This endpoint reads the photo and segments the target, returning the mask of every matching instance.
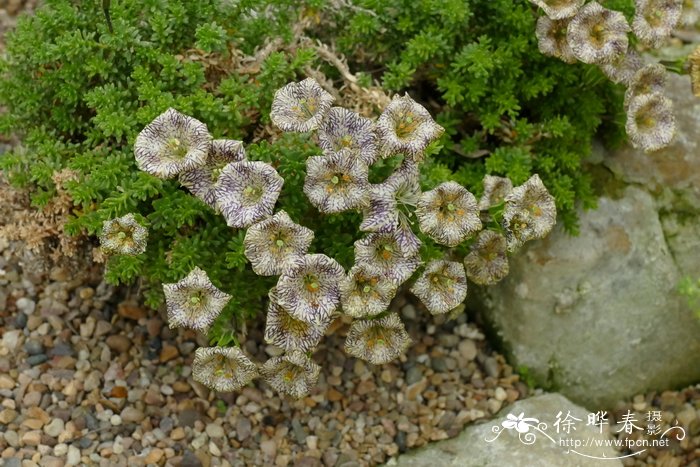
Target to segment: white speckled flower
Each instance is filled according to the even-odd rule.
[[[296,350],[307,351],[315,347],[323,336],[326,330],[332,321],[332,316],[318,323],[309,323],[298,319],[293,316],[278,303],[277,291],[276,288],[271,288],[269,295],[269,303],[264,337],[266,342],[279,347],[287,351]]]
[[[642,149],[646,152],[656,151],[669,145],[675,134],[675,120],[672,101],[659,93],[640,95],[631,99],[627,111],[626,131],[633,146]]]
[[[540,7],[548,17],[554,20],[560,20],[574,16],[585,2],[585,0],[530,0],[530,2]]]
[[[306,322],[319,324],[325,322],[335,311],[339,303],[339,283],[344,277],[344,270],[334,259],[322,254],[311,254],[291,260],[280,277],[276,288],[279,305],[285,308],[294,317]]]
[[[576,59],[569,45],[567,38],[567,28],[569,23],[569,19],[554,20],[546,16],[541,16],[537,22],[535,34],[538,40],[538,48],[542,54],[558,58],[567,63],[575,63]]]
[[[230,392],[239,390],[251,382],[258,374],[257,366],[237,347],[201,347],[196,349],[192,369],[192,375],[194,380],[218,392]]]
[[[545,237],[551,230],[556,222],[556,209],[555,200],[549,193],[537,174],[535,174],[522,185],[514,188],[506,197],[502,223],[506,233],[508,250],[513,251],[518,248],[526,241]]]
[[[280,211],[271,217],[252,225],[246,232],[244,240],[245,256],[251,263],[254,273],[263,276],[280,275],[292,259],[302,256],[306,253],[314,237],[313,231],[292,221],[288,214],[284,211]]]
[[[169,179],[180,173],[203,166],[206,162],[211,146],[212,137],[209,133],[205,124],[174,109],[169,108],[141,131],[135,140],[134,152],[138,168],[143,171],[160,178]]]
[[[632,22],[632,29],[634,33],[641,42],[646,45],[655,48],[659,48],[669,36],[678,23],[681,18],[681,13],[683,6],[683,0],[635,0],[635,15]]]
[[[691,28],[696,26],[700,20],[700,1],[696,0],[683,0],[682,4],[682,8],[681,17],[679,23],[682,26]]]
[[[206,332],[210,326],[219,315],[232,297],[220,290],[211,283],[206,272],[196,266],[188,275],[177,283],[163,284],[169,328],[182,327],[190,328],[202,332]]]
[[[648,64],[640,69],[635,73],[630,81],[627,89],[625,93],[625,99],[624,101],[625,107],[628,107],[630,102],[634,97],[659,93],[663,93],[665,89],[668,75],[664,66],[660,64]]]
[[[431,142],[438,139],[445,130],[435,122],[428,111],[407,94],[403,96],[394,95],[391,102],[385,109],[377,121],[376,127],[382,148],[382,156],[387,157],[401,152],[415,161],[420,161],[423,157],[423,152]]]
[[[464,267],[461,263],[443,260],[434,260],[427,264],[424,272],[415,282],[410,291],[417,296],[430,312],[434,315],[446,313],[458,306],[467,298],[467,280]]]
[[[470,253],[465,256],[464,261],[467,277],[475,283],[481,285],[489,285],[497,283],[505,277],[509,271],[509,266],[507,254],[507,244],[504,236],[492,230],[484,230],[479,233],[475,242],[471,247]]]
[[[110,254],[138,255],[145,252],[147,244],[148,232],[147,228],[139,224],[132,212],[124,216],[106,221],[104,221],[102,231],[99,237],[102,250],[106,254]]]
[[[245,159],[245,151],[241,141],[233,140],[219,139],[212,141],[211,148],[206,163],[202,166],[179,174],[179,180],[182,185],[186,187],[189,191],[214,209],[218,209],[216,199],[214,188],[217,185],[220,173],[228,163],[241,161]]]
[[[263,378],[273,389],[297,399],[300,399],[308,395],[312,387],[317,384],[320,373],[321,367],[303,352],[298,350],[293,350],[284,355],[270,359],[261,367],[261,374]]]
[[[270,116],[273,124],[282,130],[288,132],[305,132],[316,130],[331,107],[334,98],[327,92],[312,78],[307,78],[300,82],[292,82],[279,89],[274,96]]]
[[[419,266],[420,260],[417,248],[406,249],[407,242],[401,240],[400,236],[404,234],[396,230],[370,233],[365,238],[355,241],[355,264],[366,264],[370,267],[376,269],[398,286],[407,280]]]
[[[422,194],[417,204],[416,213],[421,231],[429,236],[438,243],[451,247],[457,245],[480,230],[482,227],[476,197],[456,182],[449,181],[441,184],[434,189]]]
[[[600,69],[609,79],[615,83],[629,84],[637,71],[643,67],[643,62],[641,57],[634,48],[630,47],[626,54],[620,56],[611,62],[603,64],[600,64]]]
[[[318,132],[319,144],[326,154],[330,154],[342,151],[349,151],[353,158],[358,158],[369,166],[378,160],[379,154],[374,127],[371,120],[342,107],[333,107],[327,114],[321,124]]]
[[[321,213],[336,213],[352,209],[362,208],[368,204],[368,167],[364,162],[357,158],[347,149],[325,156],[309,157],[306,162],[307,170],[303,190],[309,200]]]
[[[364,211],[364,218],[360,225],[360,230],[374,232],[378,231],[384,228],[393,228],[399,225],[402,216],[401,211],[411,206],[415,206],[420,196],[419,172],[415,166],[404,165],[395,170],[384,182],[370,186],[369,199],[369,205]]]
[[[246,228],[272,214],[278,197],[285,181],[270,164],[258,161],[240,161],[226,165],[220,175],[218,183],[214,190],[218,206],[227,222],[228,226],[238,228]]]
[[[279,211],[275,215],[250,226],[246,232],[243,242],[246,257],[252,266],[255,273],[260,276],[275,276],[281,274],[292,259],[305,255],[314,238],[314,234],[312,230],[294,222],[285,211]]]
[[[598,3],[594,1],[583,6],[569,24],[567,32],[567,39],[575,57],[585,63],[609,63],[618,58],[627,51],[629,40],[627,35],[631,29],[624,15],[620,12],[604,8]]]
[[[489,175],[485,175],[482,181],[484,190],[478,204],[479,210],[486,210],[503,202],[508,193],[512,190],[513,186],[512,182],[509,178]]]
[[[344,313],[355,318],[367,318],[377,315],[386,311],[397,290],[396,284],[386,278],[382,272],[363,262],[352,267],[345,278],[340,283],[341,302]]]
[[[385,364],[399,357],[410,345],[411,339],[405,329],[404,325],[396,313],[391,313],[381,318],[366,320],[356,320],[351,325],[345,343],[345,350],[347,354],[366,361],[375,365]]]

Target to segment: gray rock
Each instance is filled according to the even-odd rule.
[[[589,445],[609,438],[607,433],[600,434],[597,427],[586,425],[588,411],[575,405],[559,394],[546,394],[520,401],[502,410],[497,419],[481,424],[469,426],[456,438],[431,444],[424,448],[401,455],[393,465],[401,467],[432,467],[436,466],[473,467],[531,466],[546,467],[597,467],[603,465],[611,467],[619,467],[623,465],[620,460],[612,459],[619,455],[610,447],[594,447]],[[522,413],[527,418],[535,418],[542,423],[546,423],[548,427],[541,429],[553,439],[550,439],[533,428],[519,437],[517,431],[503,428],[501,424],[509,414],[518,415]],[[559,411],[565,414],[569,413],[581,421],[574,421],[574,428],[568,435],[562,431],[559,435],[553,425]],[[590,439],[588,446],[574,449],[565,445],[579,441],[583,443]],[[599,457],[607,456],[605,460],[588,458],[583,455]],[[502,431],[497,435],[493,430],[495,426]],[[584,455],[576,454],[568,450],[574,450]],[[532,444],[525,444],[528,440],[532,440]]]
[[[40,354],[44,352],[44,347],[40,341],[36,339],[29,339],[24,343],[24,348],[28,355],[36,355]]]
[[[34,355],[27,357],[26,361],[28,365],[33,366],[38,365],[47,361],[48,359],[47,355],[43,354],[36,354],[38,355]]]
[[[543,241],[533,242],[511,261],[511,274],[503,282],[484,291],[483,308],[486,316],[496,327],[516,366],[525,366],[539,384],[556,388],[572,400],[592,408],[609,407],[617,400],[650,390],[671,388],[700,380],[700,324],[676,290],[681,277],[667,245],[653,198],[646,192],[636,187],[626,187],[622,199],[600,198],[597,209],[581,213],[580,236],[572,237],[558,229]]]

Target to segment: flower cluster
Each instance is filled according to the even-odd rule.
[[[296,398],[306,396],[319,378],[320,368],[310,357],[333,321],[342,314],[352,319],[345,343],[346,353],[376,365],[398,358],[412,342],[403,324],[389,306],[397,291],[420,270],[410,289],[432,314],[445,314],[457,308],[466,299],[468,278],[480,285],[495,284],[508,274],[508,255],[528,240],[545,237],[556,223],[556,206],[537,174],[516,188],[510,179],[489,175],[484,179],[484,192],[480,199],[452,180],[422,192],[419,169],[429,146],[445,131],[432,118],[428,110],[407,95],[395,97],[376,121],[340,107],[332,107],[333,97],[312,79],[286,85],[275,94],[271,114],[272,123],[285,132],[314,132],[323,155],[307,158],[304,191],[311,204],[323,215],[353,210],[364,216],[359,228],[365,235],[354,243],[355,262],[347,272],[334,258],[309,251],[315,233],[291,219],[286,211],[274,211],[284,180],[269,163],[247,160],[241,141],[212,139],[204,124],[171,108],[148,125],[137,138],[135,153],[140,168],[163,179],[177,176],[181,184],[224,217],[231,228],[246,229],[243,248],[254,272],[262,276],[278,276],[277,284],[270,290],[264,340],[285,352],[257,366],[237,347],[197,348],[193,365],[194,379],[217,391],[235,391],[259,376],[275,389]],[[233,297],[213,285],[205,271],[197,267],[178,282],[164,285],[169,325],[205,332]],[[104,245],[114,245],[115,232],[128,231],[130,245],[145,248],[143,228],[128,216],[105,225]],[[369,174],[373,165],[384,158],[401,158],[398,167],[381,183],[370,183]],[[420,247],[428,241],[447,247],[445,258],[423,262]],[[462,245],[470,249],[464,258],[457,258],[457,247]],[[580,2],[571,2],[571,8],[578,8]]]
[[[656,49],[663,44],[681,20],[684,0],[635,0],[635,13],[631,26],[621,12],[605,8],[596,1],[587,3],[583,0],[529,0],[541,8],[545,14],[538,19],[536,33],[540,50],[543,54],[559,58],[568,63],[580,62],[597,65],[610,80],[627,86],[625,109],[627,113],[626,130],[633,146],[648,152],[659,150],[669,145],[675,135],[675,122],[671,101],[662,94],[666,70],[662,65],[645,65],[629,39],[629,33],[633,32],[641,45]]]

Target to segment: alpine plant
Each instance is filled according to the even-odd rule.
[[[277,284],[269,291],[264,341],[280,349],[279,354],[260,365],[250,360],[237,345],[197,348],[193,364],[193,379],[218,392],[237,391],[259,376],[274,389],[293,398],[306,397],[319,379],[320,369],[312,355],[336,319],[344,314],[350,323],[345,344],[346,353],[378,366],[400,357],[412,340],[391,303],[401,288],[410,289],[432,315],[453,312],[466,298],[468,280],[480,285],[495,284],[508,274],[508,256],[527,241],[544,237],[557,221],[554,200],[537,175],[516,188],[509,179],[492,173],[483,179],[483,193],[480,200],[457,182],[447,181],[422,192],[420,168],[427,151],[444,133],[425,107],[408,95],[395,96],[376,120],[340,107],[332,107],[334,97],[311,78],[285,85],[274,96],[270,115],[272,123],[284,132],[317,132],[309,137],[319,144],[322,155],[307,158],[303,192],[319,215],[328,216],[351,210],[362,216],[354,246],[354,262],[347,272],[334,258],[313,251],[314,232],[276,206],[285,181],[272,164],[247,159],[242,141],[211,138],[204,123],[170,108],[145,127],[133,146],[137,164],[143,171],[160,178],[176,178],[187,192],[202,200],[206,209],[223,216],[231,230],[242,229],[244,254],[257,276],[277,276]],[[176,283],[163,284],[169,327],[186,327],[205,334],[233,297],[210,282],[205,264],[194,264],[190,273]],[[638,76],[629,105],[641,144],[652,146],[668,134],[668,106],[647,76]],[[110,255],[137,255],[145,252],[148,231],[131,213],[105,222],[100,238],[103,250]],[[542,22],[543,48],[565,60],[573,53],[562,39],[583,1],[533,1],[547,10],[551,18]],[[370,184],[371,170],[385,158],[399,158],[398,166],[384,179]],[[427,243],[445,246],[444,258],[423,261],[422,252]],[[616,17],[602,18],[599,24],[617,34]]]
[[[675,135],[675,121],[672,102],[663,95],[666,78],[666,66],[659,63],[646,65],[637,50],[639,43],[646,49],[664,47],[676,26],[693,26],[700,17],[700,2],[689,0],[634,0],[634,15],[629,22],[623,13],[605,7],[596,1],[576,0],[529,0],[545,13],[538,19],[535,34],[541,54],[558,58],[567,63],[581,62],[596,65],[609,80],[626,87],[624,106],[627,116],[625,128],[631,145],[646,152],[658,151],[671,144]],[[698,72],[693,69],[693,56],[691,55],[685,72],[689,73],[694,84],[693,92],[698,96],[700,87],[696,84]],[[510,235],[509,245],[517,244],[516,240]],[[630,40],[630,34],[634,35],[637,40]],[[669,64],[671,70],[675,64]]]

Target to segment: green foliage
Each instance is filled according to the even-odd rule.
[[[250,55],[275,37],[289,43],[301,18],[313,20],[305,33],[340,48],[365,86],[377,79],[389,91],[406,91],[427,105],[447,132],[431,149],[421,177],[426,190],[445,180],[456,180],[478,195],[484,173],[507,175],[518,184],[537,171],[556,199],[564,222],[572,230],[576,229],[575,204],[592,205],[594,197],[581,163],[590,150],[591,140],[604,122],[605,134],[619,139],[620,90],[611,85],[592,67],[567,65],[540,55],[533,35],[537,12],[526,0],[354,0],[357,9],[340,8],[330,1],[257,0],[180,2],[173,0],[124,0],[110,3],[111,32],[99,2],[46,1],[33,17],[22,18],[15,32],[8,35],[6,59],[0,60],[0,104],[9,110],[0,117],[0,133],[21,135],[23,147],[0,158],[0,167],[12,182],[31,189],[35,206],[46,205],[54,194],[53,172],[69,169],[78,179],[65,185],[75,204],[65,232],[97,234],[106,220],[135,211],[150,230],[147,252],[138,257],[116,257],[109,260],[107,278],[112,283],[138,282],[150,307],[162,304],[162,283],[180,280],[196,264],[206,270],[215,285],[234,295],[209,335],[218,344],[233,343],[242,323],[260,312],[272,280],[254,276],[243,254],[243,232],[229,229],[222,218],[174,182],[159,180],[136,169],[132,148],[137,133],[168,106],[206,122],[213,136],[245,140],[249,159],[272,162],[286,181],[278,206],[317,234],[311,249],[334,257],[347,269],[353,262],[352,242],[358,238],[359,214],[323,216],[302,195],[305,159],[320,152],[306,137],[286,135],[273,142],[258,139],[256,130],[269,123],[268,113],[275,89],[304,75],[306,67],[319,68],[333,79],[340,75],[311,50],[298,46],[270,53],[256,69],[235,67],[241,54]],[[397,161],[387,160],[373,168],[373,180],[386,176]],[[441,251],[426,241],[424,258],[436,257]]]
[[[510,176],[516,184],[525,181],[532,173],[538,173],[557,200],[560,218],[571,232],[576,230],[575,203],[593,207],[594,199],[589,178],[582,171],[582,161],[590,152],[592,140],[604,122],[603,134],[611,144],[618,143],[624,136],[620,88],[611,84],[596,67],[582,65],[569,65],[539,54],[534,33],[538,10],[526,0],[359,0],[353,3],[367,11],[337,10],[328,13],[337,27],[332,30],[333,40],[349,59],[352,69],[372,70],[375,78],[391,91],[409,90],[412,95],[432,105],[430,109],[445,128],[444,149],[436,157],[443,172],[452,171],[454,179],[478,194],[483,173]],[[633,0],[609,0],[605,5],[633,13]],[[329,41],[328,29],[318,28],[318,38]],[[480,159],[469,158],[479,150],[488,156]]]

